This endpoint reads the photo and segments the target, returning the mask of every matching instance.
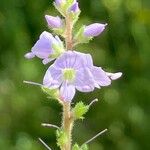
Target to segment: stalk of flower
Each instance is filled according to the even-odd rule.
[[[50,33],[45,31],[41,34],[39,39],[32,48],[30,52],[25,55],[26,58],[31,59],[36,56],[42,60],[43,64],[46,64],[54,60],[53,64],[49,67],[44,76],[42,84],[37,83],[29,81],[23,81],[26,83],[40,86],[44,93],[48,94],[49,97],[57,100],[63,107],[62,125],[63,126],[59,127],[53,124],[42,124],[42,126],[47,127],[52,127],[57,129],[56,133],[57,139],[57,144],[61,150],[88,150],[87,144],[93,140],[106,131],[106,130],[100,132],[95,136],[80,146],[76,144],[72,147],[72,135],[73,125],[76,120],[80,119],[84,119],[84,116],[88,111],[91,106],[94,102],[98,101],[97,99],[93,100],[89,105],[84,104],[82,101],[77,103],[72,109],[71,105],[74,97],[75,97],[76,91],[85,92],[85,93],[94,91],[95,88],[99,88],[107,86],[111,84],[113,80],[117,80],[122,76],[121,72],[114,73],[110,73],[104,70],[100,67],[94,66],[92,56],[89,54],[85,54],[74,50],[74,46],[81,43],[88,43],[92,38],[97,36],[101,34],[104,30],[107,24],[96,23],[86,26],[84,25],[73,35],[75,23],[77,22],[80,12],[77,0],[55,0],[54,4],[56,8],[61,14],[63,18],[56,16],[45,15],[45,18],[49,27],[54,31],[60,30],[63,32],[53,32],[60,35],[64,38],[65,46],[63,42],[58,36],[54,36]],[[48,149],[50,149],[48,145],[44,141],[40,139],[40,142]],[[64,18],[64,23],[62,22]]]

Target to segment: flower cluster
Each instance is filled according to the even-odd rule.
[[[111,80],[117,79],[123,74],[119,73],[115,74],[105,72],[101,67],[97,67],[93,65],[93,61],[90,54],[85,54],[75,51],[72,49],[66,49],[62,40],[57,36],[54,37],[51,33],[44,31],[40,36],[39,40],[35,44],[32,48],[30,52],[25,55],[26,58],[30,59],[36,56],[42,60],[43,64],[47,64],[53,60],[55,60],[53,64],[48,68],[44,77],[43,82],[44,87],[51,89],[56,88],[60,89],[60,96],[62,100],[66,101],[70,101],[73,99],[76,90],[83,92],[90,92],[94,90],[94,88],[99,88],[103,86],[107,86],[111,84]],[[90,25],[81,27],[82,29],[75,35],[73,43],[77,43],[86,41],[90,38],[100,35],[104,30],[107,24],[95,23]],[[68,13],[71,17],[76,15],[78,16],[80,11],[77,0],[72,1],[62,0],[55,0],[55,6],[61,13],[64,17]],[[60,29],[65,31],[65,27],[66,25],[64,19],[58,16],[54,17],[56,16],[45,15],[46,22],[51,29]]]
[[[49,33],[50,32],[45,31],[40,35],[39,39],[32,48],[30,52],[24,55],[27,59],[31,59],[35,57],[42,59],[43,64],[47,64],[51,62],[52,63],[46,72],[43,79],[43,83],[41,85],[43,90],[47,93],[53,98],[55,98],[62,102],[65,109],[64,110],[70,111],[70,109],[66,109],[65,107],[70,106],[71,103],[75,95],[76,91],[85,92],[91,92],[96,88],[100,88],[104,86],[108,86],[111,84],[112,80],[116,80],[122,76],[122,72],[114,73],[110,73],[105,71],[100,67],[94,66],[91,54],[85,54],[77,51],[74,47],[79,44],[83,43],[87,43],[94,37],[98,36],[106,29],[107,23],[101,24],[103,23],[95,23],[88,25],[84,25],[79,28],[76,33],[74,30],[74,27],[79,17],[81,11],[80,10],[77,0],[55,0],[54,5],[56,9],[60,12],[61,16],[55,16],[45,15],[46,22],[48,26],[53,32],[53,34]],[[86,107],[81,103],[76,106],[73,112],[78,112],[79,109],[80,111],[81,112],[76,114],[83,114],[87,111],[88,107]],[[65,146],[66,148],[71,146],[66,144],[65,141],[63,145],[61,140],[59,145],[63,150]],[[67,130],[63,125],[64,130],[59,133],[58,139],[61,139],[60,135],[66,134]],[[74,118],[82,118],[82,115],[78,115]],[[68,143],[70,136],[68,136]],[[64,118],[68,118],[65,115]],[[69,148],[65,150],[71,150]],[[81,150],[83,148],[78,148]],[[65,113],[69,114],[70,112]],[[85,111],[81,111],[82,109]],[[56,34],[56,36],[53,35]]]

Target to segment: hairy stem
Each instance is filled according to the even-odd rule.
[[[66,38],[65,36],[66,49],[68,50],[72,50],[73,46],[73,39],[72,34],[73,26],[73,22],[70,16],[71,15],[66,15],[66,19],[65,17],[66,23],[66,36],[65,34]]]
[[[64,132],[66,133],[67,137],[67,142],[63,145],[62,150],[71,150],[72,135],[73,123],[73,118],[71,112],[71,106],[70,102],[64,102],[63,109],[63,120],[62,127]]]

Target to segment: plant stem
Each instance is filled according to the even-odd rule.
[[[65,36],[66,49],[68,50],[72,50],[73,46],[73,39],[72,34],[73,26],[73,22],[70,16],[71,15],[66,15],[66,19],[65,17],[66,23],[66,36],[65,34],[66,38]]]
[[[63,102],[63,113],[62,128],[65,133],[66,133],[67,137],[67,141],[61,148],[61,150],[71,150],[72,136],[73,123],[74,121],[71,111],[71,103],[69,102]],[[72,50],[73,48],[73,37],[72,33],[73,29],[73,22],[71,18],[70,14],[66,14],[65,19],[66,24],[65,37],[66,50]]]
[[[62,125],[63,131],[66,133],[67,137],[67,141],[65,145],[64,143],[64,147],[63,145],[62,150],[71,150],[72,135],[73,123],[73,118],[71,112],[71,103],[69,102],[64,102],[63,109],[63,121]]]

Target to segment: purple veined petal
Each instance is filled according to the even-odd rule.
[[[89,69],[85,68],[84,69],[80,69],[78,72],[77,70],[76,77],[75,83],[74,83],[77,90],[83,92],[90,92],[94,90],[95,86],[94,80],[92,75]]]
[[[45,15],[45,18],[47,22],[49,27],[54,28],[61,28],[62,26],[62,19],[61,21],[60,17],[56,16],[56,17],[48,15]]]
[[[62,83],[61,78],[61,70],[60,70],[56,68],[52,65],[53,66],[50,66],[46,72],[46,73],[43,80],[43,85],[49,88],[58,88],[61,84]]]
[[[100,35],[104,30],[107,24],[93,23],[95,24],[92,24],[88,26],[85,27],[84,31],[84,35],[88,37],[92,37]]]
[[[42,59],[48,58],[51,53],[52,55],[52,43],[55,42],[55,38],[52,36],[53,35],[45,31],[40,35],[40,38],[33,47],[32,49],[32,53],[38,57]]]
[[[78,2],[76,2],[70,7],[70,11],[74,11],[72,12],[76,13],[80,11]]]
[[[101,86],[107,86],[111,84],[111,81],[104,70],[101,69],[101,67],[97,67],[93,66],[91,70],[91,72],[93,75],[93,77],[96,83]]]
[[[36,56],[31,52],[27,53],[24,55],[25,58],[30,59],[34,58]]]
[[[56,60],[54,64],[55,66],[63,69],[66,68],[72,68],[78,70],[80,68],[84,67],[83,59],[81,55],[78,55],[80,54],[74,51],[68,51],[66,52],[65,52]]]
[[[122,75],[122,72],[114,73],[107,73],[109,72],[106,73],[108,77],[110,77],[111,80],[115,80],[119,79]]]
[[[90,54],[86,54],[79,52],[75,52],[79,54],[77,55],[81,55],[84,60],[83,61],[85,66],[90,68],[91,67],[93,66],[93,60],[91,55]]]
[[[54,60],[54,58],[47,58],[43,59],[42,63],[45,65]]]
[[[64,82],[61,87],[60,90],[60,94],[61,96],[64,101],[70,101],[68,102],[72,101],[73,97],[74,99],[75,93],[75,86],[70,84],[67,84],[67,82]]]

